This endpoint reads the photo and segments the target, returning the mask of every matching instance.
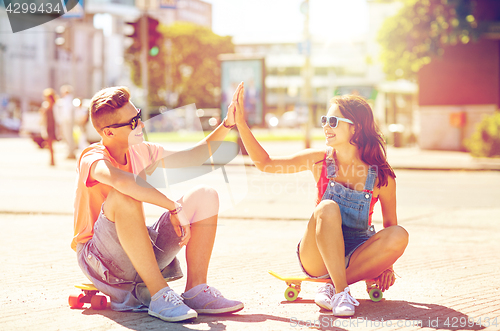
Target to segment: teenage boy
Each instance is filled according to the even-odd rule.
[[[111,297],[111,309],[122,311],[129,310],[145,310],[145,306],[149,306],[148,313],[165,321],[180,321],[197,317],[198,313],[213,314],[234,312],[243,309],[243,303],[224,298],[218,290],[207,285],[207,271],[216,233],[219,202],[217,192],[209,187],[201,186],[191,190],[177,201],[173,201],[143,180],[143,173],[152,171],[158,165],[173,167],[202,165],[214,151],[210,147],[223,140],[235,123],[234,112],[229,111],[222,124],[191,150],[173,153],[165,150],[160,145],[144,142],[142,130],[144,125],[140,119],[140,112],[130,101],[130,93],[126,87],[112,87],[99,91],[91,101],[90,114],[93,125],[102,138],[101,142],[91,145],[83,151],[77,166],[78,177],[75,204],[73,249],[77,252],[79,266],[99,290]],[[167,281],[183,277],[176,256],[182,246],[186,246],[187,274],[185,291],[180,297],[168,286]],[[146,226],[143,203],[155,204],[167,210],[152,227]],[[240,84],[235,93],[235,99],[243,85]]]

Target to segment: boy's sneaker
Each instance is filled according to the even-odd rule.
[[[195,318],[197,317],[197,312],[184,304],[180,296],[167,286],[158,292],[151,298],[148,313],[153,316],[169,322],[175,322]]]
[[[335,288],[332,283],[327,283],[323,286],[320,286],[317,291],[317,293],[315,297],[315,303],[320,307],[327,310],[332,310],[331,301],[332,303],[332,297],[334,296],[335,292]]]
[[[355,312],[354,306],[359,306],[359,302],[350,295],[349,291],[350,291],[349,287],[346,287],[343,292],[337,293],[333,296],[331,306],[332,304],[332,311],[334,316],[353,316]]]
[[[199,313],[204,314],[211,314],[232,313],[241,310],[244,306],[242,302],[225,299],[218,290],[205,284],[200,284],[182,294],[184,301],[184,303]]]

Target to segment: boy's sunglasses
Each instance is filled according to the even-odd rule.
[[[141,109],[137,109],[139,110],[138,114],[134,117],[127,123],[114,124],[107,126],[106,126],[101,129],[108,128],[116,128],[123,127],[129,125],[130,125],[132,130],[135,130],[141,117]]]
[[[339,121],[342,121],[350,124],[354,124],[351,120],[334,116],[321,116],[321,123],[322,127],[324,127],[328,124],[331,128],[336,128],[338,125]]]

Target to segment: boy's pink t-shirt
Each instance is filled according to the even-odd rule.
[[[145,142],[139,144],[130,146],[127,152],[127,165],[120,165],[110,154],[106,147],[101,143],[94,144],[86,148],[81,155],[77,167],[77,176],[76,191],[74,209],[74,236],[71,245],[72,249],[76,251],[76,247],[78,243],[84,243],[91,239],[93,235],[93,227],[100,213],[102,204],[106,199],[111,187],[90,178],[90,170],[93,163],[100,160],[107,160],[115,167],[128,172],[138,175],[145,170],[148,174],[154,170],[164,155],[163,147],[159,145]]]

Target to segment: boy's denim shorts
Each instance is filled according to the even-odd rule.
[[[355,250],[368,240],[372,236],[376,233],[373,224],[366,230],[361,230],[349,228],[343,225],[342,226],[343,235],[344,239],[345,257],[345,268],[347,269],[349,265],[350,259]],[[300,241],[297,247],[297,255],[299,260],[299,264],[302,270],[308,277],[318,279],[326,279],[330,278],[329,273],[321,276],[313,276],[308,273],[304,268],[300,259],[299,251]]]
[[[144,285],[141,279],[121,245],[116,230],[115,223],[110,221],[104,214],[102,210],[94,226],[94,235],[87,243],[77,245],[77,257],[80,268],[101,292],[110,296],[113,310],[128,310],[137,308],[144,304],[144,300],[137,298],[136,288],[138,284]],[[167,280],[181,279],[182,275],[176,256],[180,249],[179,245],[180,239],[177,235],[170,221],[169,213],[165,212],[152,226],[147,227],[158,265]]]

